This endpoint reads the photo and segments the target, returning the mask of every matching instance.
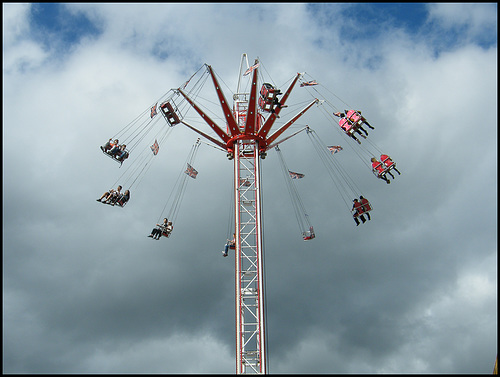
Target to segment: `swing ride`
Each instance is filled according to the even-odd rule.
[[[344,149],[340,146],[327,146],[312,128],[306,126],[286,137],[285,133],[294,129],[296,123],[315,105],[333,127],[344,140],[354,139],[355,152],[369,171],[374,171],[370,162],[375,154],[382,156],[380,166],[384,171],[383,176],[397,170],[395,163],[370,140],[364,126],[374,129],[358,110],[339,110],[351,107],[313,79],[306,80],[306,73],[298,73],[280,88],[261,73],[262,62],[257,58],[251,66],[245,53],[241,58],[237,88],[232,94],[233,103],[231,108],[221,88],[221,82],[211,66],[205,64],[177,89],[172,89],[157,100],[133,121],[101,147],[102,152],[121,163],[125,160],[119,152],[119,141],[126,145],[127,167],[112,186],[128,183],[128,191],[139,184],[172,131],[181,124],[199,135],[183,165],[178,178],[149,238],[171,237],[187,184],[191,179],[195,180],[198,173],[194,167],[196,154],[202,142],[224,153],[233,164],[234,177],[232,190],[234,223],[228,233],[234,234],[234,239],[226,243],[225,257],[228,249],[234,250],[235,259],[236,365],[237,374],[268,373],[265,327],[261,179],[261,166],[268,153],[273,150],[277,153],[303,241],[310,241],[317,237],[295,182],[307,176],[289,169],[279,145],[305,131],[352,217],[358,222],[358,218],[368,217],[373,208],[335,155]],[[207,81],[213,83],[218,102],[206,101],[207,96],[202,91]],[[288,103],[292,92],[297,85],[307,98],[304,102]],[[360,134],[367,141],[362,144],[353,134]],[[223,128],[216,122],[224,123]]]

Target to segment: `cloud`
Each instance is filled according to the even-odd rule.
[[[46,54],[41,47],[34,42],[26,38],[26,35],[29,31],[28,15],[30,10],[29,4],[4,4],[3,9],[3,18],[4,30],[3,37],[4,51],[8,51],[8,54],[4,54],[4,72],[8,73],[12,70],[19,70],[23,71],[38,67],[46,59]]]
[[[496,14],[497,8],[497,4],[480,4],[476,7],[475,4],[431,4],[429,7],[429,20],[440,24],[444,29],[453,30],[460,29],[462,39],[465,35],[465,41],[469,42],[474,41],[491,43],[491,36],[496,35],[497,25],[497,19]]]

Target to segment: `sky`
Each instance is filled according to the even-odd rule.
[[[228,100],[236,89],[242,53],[261,62],[260,72],[270,75],[279,87],[298,72],[316,81],[339,102],[360,110],[374,128],[360,147],[322,116],[320,105],[311,109],[292,130],[308,125],[328,144],[345,147],[336,156],[373,206],[371,220],[357,227],[304,132],[280,145],[289,168],[306,176],[295,182],[316,231],[316,238],[305,243],[301,238],[275,150],[270,151],[262,166],[268,372],[273,373],[366,373],[492,373],[497,352],[497,80],[497,4],[487,3],[461,4],[391,3],[269,3],[57,4],[3,3],[3,373],[152,373],[235,374],[234,256],[221,257],[230,224],[232,164],[222,152],[202,142],[194,165],[200,174],[188,182],[171,238],[154,241],[146,237],[162,215],[190,149],[198,135],[182,125],[174,126],[123,209],[95,202],[101,194],[117,184],[134,160],[134,152],[122,167],[103,155],[99,148],[166,93],[179,87],[206,63],[214,68]],[[373,175],[359,154],[370,141],[393,157],[400,172],[388,185]]]

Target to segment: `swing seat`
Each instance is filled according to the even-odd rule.
[[[352,123],[353,132],[356,132],[362,125],[363,122],[360,118],[359,120]]]
[[[346,115],[350,120],[353,124],[358,124],[360,125],[364,120],[364,118],[359,114],[355,112],[351,113],[353,114],[346,114]]]
[[[389,166],[386,166],[383,173],[384,175],[390,171],[393,170],[394,166],[395,168],[395,164],[393,164]]]
[[[371,212],[373,208],[372,208],[370,203],[369,203],[365,205],[362,204],[362,205],[363,212],[361,213],[367,213]]]
[[[380,171],[375,168],[372,169],[373,174],[378,178],[380,178],[385,175],[394,168],[395,168],[395,164],[390,165],[392,166],[384,166],[382,171]],[[379,166],[381,166],[380,164]]]
[[[120,200],[115,200],[117,201],[101,201],[102,204],[105,204],[113,206],[117,206],[121,208],[122,208],[126,205],[128,201],[121,203]]]
[[[357,127],[351,122],[346,118],[341,118],[339,121],[339,125],[347,134],[351,135],[360,127]]]
[[[358,217],[366,213],[371,212],[372,209],[371,208],[367,210],[363,208],[361,211],[357,210],[359,211],[354,210],[353,217]]]
[[[262,99],[266,102],[272,103],[276,97],[280,92],[280,91],[275,88],[272,84],[268,83],[264,83],[261,88],[260,93]]]
[[[122,208],[128,203],[128,200],[124,202],[120,201],[122,200],[118,200],[114,203],[117,205]]]
[[[111,203],[109,203],[107,204],[114,205],[118,206],[122,208],[128,203],[128,200],[124,201],[123,202],[121,198],[116,199],[114,202]]]
[[[349,118],[353,123],[357,123],[361,121],[362,121],[362,117],[359,114],[356,113],[352,114]]]
[[[305,232],[303,232],[303,238],[305,241],[310,240],[314,238],[315,238],[315,234],[312,225],[309,230]]]
[[[366,120],[361,114],[356,111],[352,110],[350,110],[346,112],[346,117],[351,121],[353,125],[357,126],[358,129]]]
[[[162,227],[157,228],[162,231],[161,232],[162,236],[167,237],[165,238],[169,238],[169,235],[170,237],[172,230],[173,232],[173,225],[172,228],[169,230],[168,228],[166,229]]]
[[[179,116],[170,102],[166,101],[167,102],[163,102],[160,106],[161,111],[163,115],[171,127],[175,125],[175,124],[179,124],[181,121]]]
[[[387,167],[383,167],[382,164],[379,162],[376,166],[372,166],[372,171],[374,175],[378,178],[385,175],[389,169]],[[379,168],[381,168],[382,166],[382,169]]]
[[[361,211],[354,209],[353,211],[352,209],[353,215],[351,215],[355,218],[361,216],[364,212],[365,211]]]
[[[384,165],[384,172],[387,172],[391,170],[396,167],[396,163],[389,158],[382,160],[382,162]]]
[[[258,101],[258,104],[261,109],[266,112],[272,112],[273,107],[273,103],[274,102],[270,101],[269,102],[260,97]]]
[[[351,135],[355,132],[357,132],[362,125],[365,119],[360,115],[358,113],[349,111],[345,118],[340,118],[339,123],[340,127],[347,133]]]
[[[103,146],[100,146],[100,148],[104,154],[113,160],[119,163],[120,163],[120,167],[122,165],[124,161],[128,158],[130,154],[128,150],[129,149],[125,149],[126,154],[122,160],[119,160],[116,156],[118,155],[113,155],[110,153],[111,149],[107,151],[105,150]]]
[[[264,111],[268,112],[272,112],[275,102],[277,96],[281,92],[272,85],[268,83],[264,83],[261,88],[260,92],[260,96],[258,102],[259,107]]]

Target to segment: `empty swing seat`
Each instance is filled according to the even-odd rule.
[[[172,126],[181,122],[179,115],[177,113],[171,103],[167,101],[161,104],[160,107],[161,110],[163,115],[169,124]]]
[[[278,94],[278,90],[272,85],[268,83],[264,83],[261,88],[260,93],[261,97],[266,101],[274,101],[274,100]]]
[[[275,104],[277,95],[282,93],[272,85],[268,83],[264,83],[261,88],[260,92],[260,96],[258,102],[260,108],[264,111],[268,112],[272,112],[274,104]]]
[[[258,101],[258,104],[259,106],[262,110],[267,112],[271,112],[273,108],[273,102],[269,102],[260,97]]]

